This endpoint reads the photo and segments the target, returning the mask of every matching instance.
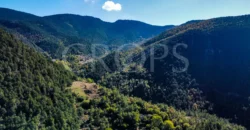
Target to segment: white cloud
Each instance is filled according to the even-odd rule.
[[[102,9],[106,10],[107,11],[121,11],[122,9],[122,5],[119,3],[115,3],[112,1],[106,1],[102,7]]]

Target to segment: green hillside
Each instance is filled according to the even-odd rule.
[[[0,29],[0,60],[0,101],[0,130],[24,130],[47,129],[78,129],[78,122],[76,112],[74,105],[74,99],[71,93],[65,90],[66,87],[71,85],[71,83],[74,78],[73,74],[64,69],[63,65],[56,64],[51,61],[27,46],[18,41],[11,35]]]
[[[124,63],[130,58],[129,67],[125,66],[126,64],[120,68],[115,64],[114,53],[104,58],[105,63],[110,67],[111,71],[106,71],[100,63],[95,63],[96,71],[92,72],[89,68],[93,65],[85,65],[84,70],[84,74],[93,78],[102,84],[112,88],[118,88],[122,93],[139,97],[150,101],[166,103],[182,109],[189,109],[195,104],[201,109],[205,109],[220,116],[230,119],[232,121],[243,125],[249,127],[249,89],[249,71],[250,61],[249,57],[250,47],[250,15],[243,16],[216,18],[207,20],[190,22],[169,30],[150,40],[143,44],[142,49],[136,49],[121,53],[120,62]],[[168,56],[160,60],[154,60],[154,72],[151,72],[151,60],[150,49],[155,47],[155,55],[160,56],[165,53],[160,45],[167,45],[169,52]],[[181,73],[174,72],[173,69],[181,70],[185,67],[185,63],[173,54],[173,47],[179,43],[187,44],[187,48],[179,46],[176,52],[180,55],[188,59],[189,63],[188,70]],[[140,64],[142,51],[146,56],[146,60],[144,64]]]
[[[0,45],[1,59],[0,66],[1,70],[0,77],[0,130],[33,130],[42,129],[55,130],[59,129],[72,130],[76,130],[80,128],[88,128],[93,129],[98,128],[107,130],[114,129],[128,129],[128,130],[141,128],[148,129],[185,130],[189,129],[191,130],[202,129],[206,130],[215,129],[226,129],[245,130],[240,126],[231,124],[226,120],[218,118],[214,116],[196,111],[182,112],[163,104],[159,104],[155,105],[144,101],[138,98],[128,97],[121,94],[116,90],[112,90],[101,87],[94,87],[98,90],[89,89],[88,91],[79,90],[87,95],[93,90],[97,95],[91,99],[89,96],[80,96],[76,94],[72,94],[67,87],[69,87],[75,78],[73,74],[65,69],[63,65],[54,63],[32,49],[18,41],[12,35],[0,30]]]
[[[207,98],[207,100],[214,104],[214,108],[213,112],[220,116],[228,118],[233,121],[249,127],[247,115],[249,115],[249,84],[248,80],[249,74],[248,69],[250,65],[249,59],[250,45],[247,43],[250,43],[250,18],[249,14],[244,16],[218,18],[192,23],[181,26],[166,32],[151,40],[144,44],[145,48],[155,47],[159,44],[169,45],[171,55],[173,53],[172,48],[178,43],[183,43],[187,45],[187,48],[181,47],[177,48],[177,52],[188,59],[190,64],[187,73],[191,75],[194,80],[195,78],[199,85],[197,87],[203,91]],[[157,80],[158,83],[163,82],[169,77],[166,72],[172,72],[172,67],[169,68],[164,65],[167,63],[171,66],[179,66],[179,68],[184,68],[185,63],[172,55],[169,56],[161,60],[156,61],[155,67],[156,69],[153,75]],[[149,59],[145,63],[145,68],[150,69]]]
[[[121,130],[125,129],[130,130],[144,129],[149,130],[245,130],[241,125],[249,128],[250,104],[249,72],[250,60],[249,54],[250,50],[250,15],[218,18],[206,20],[192,20],[177,27],[171,26],[155,26],[137,21],[127,20],[119,20],[113,23],[103,21],[95,17],[63,14],[41,17],[26,13],[8,9],[0,8],[0,31],[0,130],[35,130],[40,129],[45,130],[75,130],[82,129]],[[114,51],[106,56],[101,58],[110,70],[103,68],[103,64],[98,60],[91,59],[88,63],[83,64],[79,59],[80,53],[84,56],[91,54],[91,45],[96,44],[107,45],[111,50],[123,45],[144,40],[155,37],[141,44],[141,48],[127,48],[119,52]],[[174,54],[175,47],[179,42],[186,46],[179,46],[175,52],[189,60],[188,70],[183,72],[172,71],[184,69],[185,62]],[[66,62],[62,60],[62,53],[66,48],[75,43],[79,44],[70,49]],[[165,51],[161,45],[167,45],[169,53],[165,58],[151,60],[152,56],[161,56]],[[145,55],[145,63],[140,63],[142,51]],[[103,54],[106,50],[100,47],[97,54]],[[152,62],[154,62],[154,71],[152,71]],[[150,54],[153,47],[155,54]]]
[[[78,114],[82,117],[81,124],[81,128],[97,129],[108,130],[117,130],[115,129],[124,130],[135,130],[139,129],[152,130],[244,130],[245,128],[237,125],[231,124],[226,120],[217,117],[213,115],[210,115],[204,112],[194,111],[191,110],[186,112],[177,110],[173,107],[162,104],[154,104],[144,101],[139,98],[130,97],[122,95],[116,89],[112,90],[101,87],[98,91],[99,96],[97,98],[91,99],[87,96],[83,97],[79,97],[77,101]]]

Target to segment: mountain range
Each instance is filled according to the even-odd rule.
[[[66,14],[61,14],[42,17],[5,8],[0,8],[0,27],[6,31],[0,30],[1,57],[0,68],[0,129],[78,129],[87,127],[93,129],[98,128],[107,130],[118,129],[138,129],[195,130],[199,129],[210,130],[226,130],[230,129],[241,130],[246,129],[233,123],[239,124],[249,128],[250,104],[249,96],[250,92],[249,72],[250,60],[250,15],[216,18],[205,20],[193,20],[178,26],[154,26],[142,22],[129,20],[119,20],[113,23],[103,21],[95,17]],[[91,54],[91,45],[96,44],[106,45],[112,49],[123,45],[140,42],[140,48],[132,48],[122,51],[113,50],[99,60],[94,60],[82,65],[79,60],[79,54]],[[70,52],[66,61],[62,61],[62,53],[68,46],[77,43],[87,47],[75,46]],[[166,50],[163,46],[167,47],[168,54],[159,59],[151,57],[160,57],[165,54]],[[106,64],[110,70],[104,69],[102,61]],[[140,54],[145,54],[145,62],[139,62],[144,60]],[[215,116],[223,117],[230,120],[221,119]]]
[[[61,14],[49,16],[41,17],[26,13],[9,9],[4,8],[0,8],[0,27],[5,29],[13,34],[19,39],[32,46],[36,48],[40,51],[46,52],[54,58],[60,58],[63,50],[68,46],[73,44],[78,43],[85,45],[89,47],[90,44],[102,44],[107,45],[112,48],[116,47],[120,45],[132,43],[151,38],[166,30],[174,27],[173,25],[163,26],[156,26],[147,24],[142,22],[130,20],[119,20],[113,23],[105,22],[100,19],[89,16],[84,16],[68,14]],[[79,51],[86,54],[90,54],[90,49],[83,49]],[[78,50],[80,48],[75,48]]]

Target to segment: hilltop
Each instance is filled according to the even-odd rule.
[[[0,8],[0,27],[15,35],[19,39],[31,46],[35,48],[41,52],[46,52],[54,58],[61,58],[63,50],[67,47],[78,42],[86,47],[78,46],[74,46],[72,53],[77,54],[91,54],[90,46],[93,44],[99,44],[108,45],[111,49],[117,47],[121,45],[137,42],[153,37],[166,30],[174,27],[173,25],[165,26],[156,26],[147,24],[142,22],[129,20],[120,20],[113,23],[103,21],[97,18],[89,16],[84,16],[69,14],[61,14],[41,17],[26,13],[4,8]]]

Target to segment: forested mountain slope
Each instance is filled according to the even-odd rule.
[[[98,85],[95,89],[97,95],[93,97],[85,96],[92,92],[87,87],[83,86],[79,89],[84,95],[72,94],[69,87],[76,78],[72,73],[66,70],[62,64],[53,62],[49,59],[40,54],[33,49],[15,39],[14,36],[0,30],[0,106],[0,129],[7,130],[13,129],[16,130],[25,130],[46,129],[50,130],[63,129],[67,130],[85,128],[95,129],[95,128],[108,130],[117,129],[153,129],[157,130],[161,129],[172,130],[198,130],[202,129],[207,130],[225,130],[229,129],[242,130],[246,130],[243,127],[230,123],[226,120],[217,117],[203,112],[199,112],[198,108],[190,109],[186,112],[177,110],[175,108],[162,104],[154,104],[144,101],[139,98],[125,96],[118,91],[118,89],[111,90]],[[130,83],[139,83],[141,86],[140,82],[135,81]],[[94,82],[91,79],[86,81]],[[112,85],[113,82],[105,85]]]
[[[157,35],[162,32],[173,27],[172,25],[168,26],[155,26],[144,23],[137,21],[124,20],[120,20],[114,23],[105,22],[97,18],[86,16],[75,15],[67,14],[62,14],[43,17],[40,17],[25,13],[3,8],[0,8],[0,27],[1,27],[15,35],[19,39],[40,51],[46,52],[55,58],[61,58],[62,52],[67,46],[77,43],[88,46],[87,47],[75,46],[75,52],[73,52],[77,54],[80,52],[86,54],[91,54],[89,44],[102,44],[109,45],[109,47],[114,48],[120,45],[141,41],[143,39],[147,39]]]
[[[46,129],[78,129],[78,119],[75,106],[74,108],[74,99],[71,92],[65,90],[66,87],[71,85],[72,82],[75,77],[72,73],[64,69],[63,65],[57,64],[46,58],[41,54],[37,53],[34,49],[30,48],[18,41],[11,35],[0,29],[0,101],[0,130],[23,130]]]
[[[83,66],[84,74],[93,78],[102,84],[112,88],[118,88],[122,93],[139,97],[156,102],[163,102],[182,109],[189,109],[195,107],[208,110],[211,112],[230,119],[245,126],[249,127],[249,97],[250,93],[249,74],[250,59],[249,55],[250,49],[250,15],[233,17],[225,17],[199,21],[190,22],[169,30],[150,40],[143,44],[141,48],[130,50],[126,52],[121,52],[119,61],[122,67],[117,66],[115,58],[115,52],[102,59],[112,71],[107,71],[99,61],[94,62],[95,71],[94,72],[89,69],[90,65]],[[161,57],[168,50],[168,55],[160,59],[151,59],[152,55],[150,51],[154,47],[155,57]],[[140,62],[142,53],[146,55],[146,60],[142,65]],[[187,64],[187,71],[181,72],[176,72],[184,69]],[[162,45],[166,45],[168,49],[164,50]],[[153,71],[150,69],[153,61]],[[129,63],[123,64],[129,59]]]
[[[246,115],[250,115],[249,106],[249,97],[250,93],[249,74],[250,59],[249,55],[250,49],[250,15],[243,15],[245,16],[231,17],[217,18],[183,25],[165,32],[156,37],[144,44],[145,50],[152,47],[155,47],[159,44],[167,45],[170,53],[166,58],[156,61],[154,76],[158,81],[156,82],[164,82],[168,76],[166,72],[172,72],[172,68],[177,66],[181,68],[184,68],[186,64],[184,61],[173,55],[174,46],[180,43],[187,44],[187,49],[183,46],[177,47],[177,53],[188,59],[189,63],[187,72],[195,79],[199,85],[197,86],[203,91],[210,102],[214,104],[214,112],[221,116],[229,118],[236,122],[243,124],[249,127],[249,119]],[[145,67],[149,69],[150,68],[149,59],[146,62]],[[170,68],[166,67],[168,65],[172,66]]]
[[[78,96],[76,106],[78,109],[78,114],[81,118],[81,128],[83,129],[120,130],[135,130],[139,129],[152,130],[244,130],[245,128],[234,124],[230,124],[227,120],[219,118],[213,115],[210,115],[204,112],[192,110],[186,111],[188,112],[177,110],[172,107],[165,104],[153,104],[149,102],[144,101],[139,98],[124,96],[123,94],[119,93],[117,89],[108,89],[104,87],[97,85],[94,83],[89,83],[78,81],[79,82],[74,82],[71,88],[74,93]],[[81,91],[78,90],[85,90]]]

